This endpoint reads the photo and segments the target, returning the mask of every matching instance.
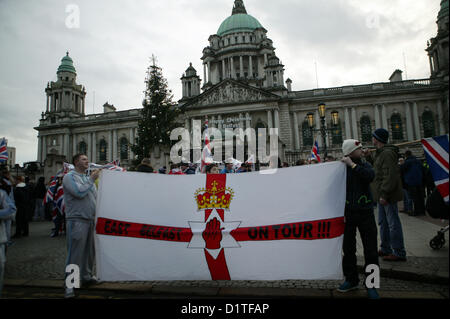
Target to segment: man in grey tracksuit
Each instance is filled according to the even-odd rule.
[[[66,174],[63,180],[64,198],[65,203],[67,252],[66,267],[71,264],[75,264],[79,267],[80,275],[80,281],[84,284],[92,283],[95,279],[92,275],[94,260],[94,233],[95,215],[96,197],[97,193],[96,189],[95,182],[99,175],[98,170],[92,172],[90,176],[85,175],[89,165],[87,156],[82,154],[78,154],[73,157],[73,162],[75,169]],[[73,288],[66,288],[66,298],[74,296]]]

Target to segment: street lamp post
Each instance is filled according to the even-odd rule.
[[[314,113],[311,112],[307,114],[306,118],[308,122],[309,127],[312,133],[313,132],[317,131],[321,133],[323,145],[324,155],[325,159],[327,156],[327,148],[326,137],[328,131],[332,131],[334,127],[338,125],[339,121],[339,114],[336,110],[331,112],[331,117],[333,128],[326,128],[325,124],[326,114],[326,107],[325,103],[318,103],[318,109],[320,120],[320,128],[315,130],[314,125]]]

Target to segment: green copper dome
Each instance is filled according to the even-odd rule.
[[[236,32],[251,32],[258,28],[263,28],[261,24],[252,16],[247,13],[243,0],[235,0],[232,12],[232,15],[223,21],[218,30],[217,33],[220,36]]]
[[[69,57],[69,53],[67,52],[66,51],[66,56],[63,57],[61,61],[61,65],[58,68],[57,73],[62,72],[69,72],[77,74],[76,73],[76,71],[73,65],[73,60]]]
[[[217,32],[218,35],[221,36],[231,33],[238,32],[251,32],[258,28],[262,28],[262,26],[257,19],[252,16],[247,14],[240,13],[238,14],[234,14],[229,17],[223,21],[219,28]]]

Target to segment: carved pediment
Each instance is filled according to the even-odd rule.
[[[196,101],[192,104],[200,106],[215,105],[238,103],[255,102],[267,100],[271,100],[279,98],[277,95],[255,88],[245,85],[240,84],[234,81],[225,81],[215,87],[214,87],[200,95]]]

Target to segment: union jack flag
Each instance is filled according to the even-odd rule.
[[[201,164],[201,172],[205,173],[205,169],[207,165],[213,162],[213,161],[210,142],[209,138],[208,127],[208,118],[206,118],[205,123],[205,139],[205,145],[202,151]]]
[[[321,159],[319,155],[319,148],[317,140],[315,140],[313,147],[311,151],[311,159],[314,159],[318,161],[319,162],[321,162]]]
[[[8,155],[7,148],[6,137],[5,139],[4,137],[0,139],[0,162],[5,161],[5,163],[8,159]]]
[[[104,169],[112,170],[117,171],[125,171],[127,170],[121,167],[120,166],[120,160],[116,160],[112,162],[104,165],[101,167]]]
[[[56,193],[54,197],[54,202],[56,207],[62,215],[63,214],[65,213],[65,207],[64,196],[63,185],[60,185],[58,188]]]
[[[436,186],[439,192],[444,200],[446,204],[449,204],[449,134],[440,136],[429,138],[422,139],[422,145],[425,152],[427,162],[429,166]]]
[[[119,166],[120,168],[120,160],[115,160],[110,164],[116,165],[114,166]]]
[[[126,169],[122,167],[120,167],[120,160],[115,160],[115,161],[108,163],[104,165],[100,165],[95,163],[89,163],[89,167],[87,173],[87,175],[90,175],[92,171],[92,170],[99,169],[99,170],[104,169],[116,171],[126,171]]]
[[[56,173],[55,176],[53,176],[49,186],[47,190],[46,196],[44,198],[43,204],[49,203],[53,203],[54,207],[58,205],[57,201],[62,199],[63,197],[63,192],[62,185],[58,185],[58,178],[63,177],[69,172],[69,171],[74,169],[74,166],[71,164],[63,162],[63,168]]]
[[[57,175],[53,177],[48,188],[45,196],[43,202],[44,206],[47,203],[53,202],[54,200],[54,195],[56,194],[57,188]]]

